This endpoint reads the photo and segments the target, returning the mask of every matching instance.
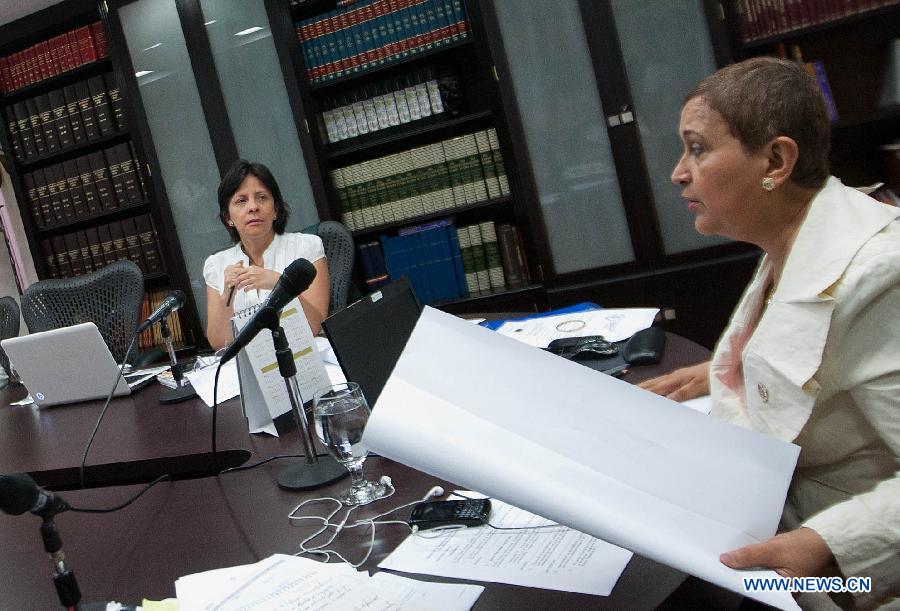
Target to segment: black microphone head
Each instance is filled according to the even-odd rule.
[[[38,502],[38,488],[33,479],[28,474],[16,474],[7,476],[0,476],[0,509],[5,513],[13,515],[19,515],[31,510]]]
[[[170,295],[173,304],[172,309],[173,312],[179,309],[184,305],[186,298],[185,293],[179,289],[175,289]]]
[[[313,264],[309,261],[299,257],[287,266],[281,276],[280,281],[286,291],[296,296],[307,289],[314,279],[317,273]]]

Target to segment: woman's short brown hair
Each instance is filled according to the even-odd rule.
[[[799,147],[798,158],[790,179],[799,186],[819,188],[828,177],[831,128],[824,100],[816,81],[796,62],[768,57],[757,57],[727,66],[705,78],[686,96],[685,102],[695,98],[700,98],[723,117],[733,134],[750,154],[757,151],[775,137],[786,136],[794,140]]]

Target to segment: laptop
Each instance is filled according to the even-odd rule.
[[[92,321],[81,324],[2,340],[0,344],[7,354],[14,369],[34,400],[35,404],[40,407],[105,398],[118,374],[118,366],[96,325]],[[130,389],[125,379],[119,379],[114,396],[130,394]]]
[[[324,320],[322,325],[347,379],[359,384],[370,407],[374,407],[418,320],[422,308],[407,278],[404,277],[383,287]]]

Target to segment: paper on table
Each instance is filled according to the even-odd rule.
[[[629,551],[569,528],[557,525],[550,521],[497,500],[493,500],[489,524],[505,528],[532,528],[512,531],[495,530],[487,526],[408,536],[379,566],[391,570],[532,587],[605,596],[609,595],[632,555]],[[467,491],[460,494],[469,498],[479,496]],[[535,525],[550,527],[534,529]]]
[[[430,474],[445,478],[742,594],[742,577],[775,576],[771,571],[734,571],[718,562],[721,553],[774,535],[799,451],[799,447],[686,410],[664,398],[608,376],[426,307],[377,403],[362,440],[369,449]],[[781,608],[797,608],[788,593],[745,593]]]
[[[182,577],[175,584],[179,604],[186,609],[208,610],[293,608],[300,609],[416,609],[469,609],[482,591],[482,587],[463,584],[427,584],[408,579],[388,579],[374,580],[344,564],[326,564],[305,558],[276,554],[255,564],[216,570]]]
[[[627,309],[608,309],[588,310],[551,316],[506,322],[496,332],[511,337],[535,347],[545,348],[553,340],[566,337],[579,337],[601,335],[608,341],[616,342],[628,339],[636,332],[651,326],[659,308],[629,308]]]
[[[198,395],[211,408],[213,404],[213,387],[218,364],[206,366],[201,369],[188,372],[185,375]],[[219,403],[239,395],[240,391],[236,366],[236,361],[232,360],[223,366],[219,376],[216,398]]]

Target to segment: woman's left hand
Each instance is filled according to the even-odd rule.
[[[251,265],[237,275],[237,279],[236,288],[245,291],[254,289],[259,290],[270,290],[274,288],[281,275],[277,272],[257,266]]]
[[[819,534],[813,529],[802,527],[791,531],[782,533],[762,543],[746,546],[721,555],[720,561],[731,568],[738,569],[760,567],[770,568],[783,577],[819,576],[826,573],[826,569],[834,563],[832,552]]]

